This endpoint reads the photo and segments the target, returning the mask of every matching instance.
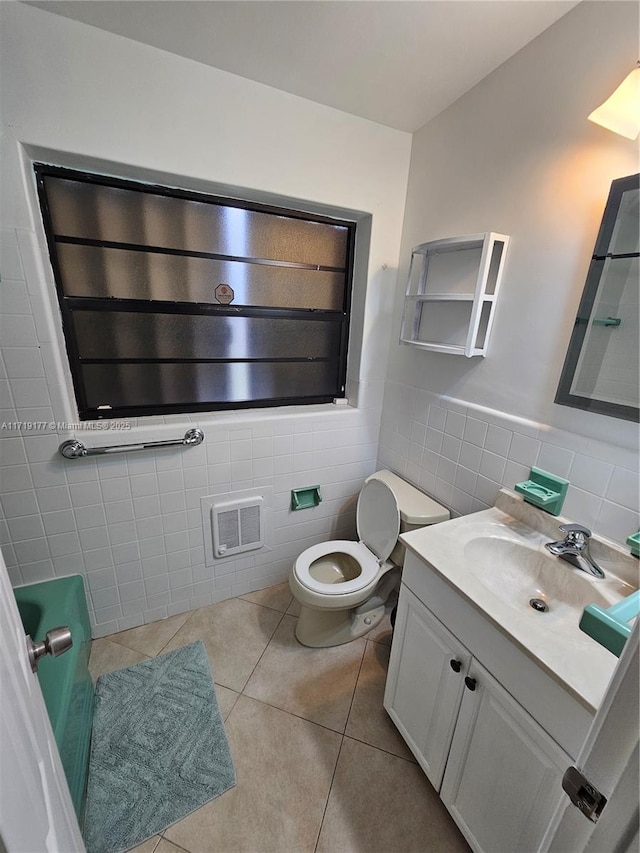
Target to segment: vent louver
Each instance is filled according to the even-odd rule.
[[[257,496],[237,501],[214,504],[211,510],[213,535],[214,555],[217,559],[250,550],[254,550],[263,547],[263,498]]]

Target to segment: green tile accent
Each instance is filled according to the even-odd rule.
[[[621,325],[621,318],[605,317],[607,318],[594,318],[593,325],[602,326],[612,326],[616,327]]]
[[[307,508],[311,508],[319,505],[322,500],[320,493],[320,485],[316,485],[291,490],[291,510],[295,511]]]
[[[526,481],[514,485],[515,492],[522,494],[525,500],[533,505],[538,507],[555,516],[560,514],[569,485],[569,481],[536,467],[532,467],[530,471],[530,478]]]
[[[630,546],[631,554],[637,557],[640,557],[640,532],[632,535],[627,538],[626,543]]]
[[[630,621],[637,617],[640,611],[640,591],[636,591],[615,605],[605,610],[596,605],[590,605],[585,608],[579,624],[580,629],[614,654],[619,657],[626,642],[631,632]]]

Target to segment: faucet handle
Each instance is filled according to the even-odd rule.
[[[574,523],[569,523],[567,524],[560,525],[559,529],[564,532],[570,535],[573,534],[581,534],[587,539],[592,536],[592,531],[582,525]]]

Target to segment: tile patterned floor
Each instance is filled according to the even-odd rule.
[[[294,633],[298,609],[286,583],[164,620],[93,641],[90,666],[94,677],[202,639],[207,648],[238,778],[237,786],[135,849],[134,853],[328,853],[467,853],[469,848],[381,706],[392,635],[388,621],[360,640],[331,649],[315,650],[298,645]]]

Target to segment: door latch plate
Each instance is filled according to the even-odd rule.
[[[571,766],[566,771],[562,780],[562,786],[574,805],[592,822],[597,822],[603,809],[606,804],[607,800],[576,767]]]

